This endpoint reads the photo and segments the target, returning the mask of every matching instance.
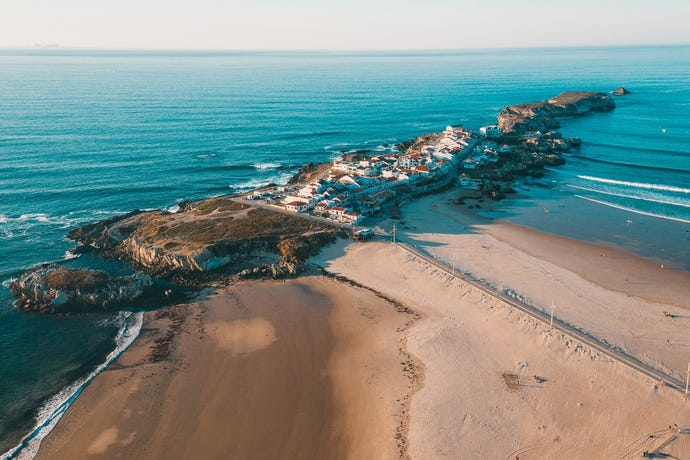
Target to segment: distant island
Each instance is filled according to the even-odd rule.
[[[247,193],[180,203],[178,211],[134,211],[69,231],[68,237],[78,243],[75,253],[91,252],[100,257],[125,261],[137,272],[130,276],[114,278],[102,272],[43,266],[29,270],[10,285],[20,309],[57,313],[115,308],[126,305],[145,295],[169,296],[170,292],[152,282],[151,276],[170,280],[183,285],[205,286],[231,280],[262,277],[277,278],[294,276],[304,269],[306,261],[339,237],[348,237],[367,219],[385,216],[395,217],[400,202],[455,187],[463,191],[457,202],[484,195],[496,201],[512,191],[509,184],[517,177],[542,174],[543,167],[562,165],[565,161],[562,154],[580,145],[580,138],[564,138],[558,131],[559,119],[615,109],[615,101],[607,93],[578,91],[563,93],[546,101],[503,107],[496,125],[485,126],[475,133],[461,126],[448,126],[443,132],[427,134],[391,147],[386,153],[358,152],[345,155],[331,163],[304,165],[285,187],[271,184]]]

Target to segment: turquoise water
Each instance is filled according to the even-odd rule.
[[[306,161],[327,161],[343,150],[378,147],[459,123],[473,129],[493,121],[503,105],[543,99],[566,90],[611,90],[622,84],[633,94],[617,99],[617,111],[564,122],[564,133],[583,137],[584,147],[563,167],[549,172],[532,194],[504,210],[514,221],[574,237],[617,244],[633,251],[689,268],[688,241],[690,206],[690,47],[650,48],[514,50],[428,53],[151,53],[56,51],[0,51],[0,281],[0,356],[0,452],[10,448],[30,429],[45,399],[100,364],[113,349],[122,318],[93,315],[59,318],[23,314],[13,309],[6,283],[20,270],[40,262],[62,259],[73,244],[63,237],[71,227],[137,208],[169,208],[178,201],[227,193],[285,179]],[[545,219],[544,206],[552,210]]]

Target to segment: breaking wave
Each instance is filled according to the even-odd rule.
[[[690,202],[686,201],[679,197],[678,200],[673,200],[663,195],[655,194],[643,196],[620,193],[596,189],[570,184],[566,186],[580,190],[601,194],[605,195],[637,200],[654,203],[690,208]]]
[[[116,347],[106,358],[104,362],[91,373],[65,388],[47,400],[45,404],[40,408],[36,417],[36,423],[32,431],[23,439],[21,443],[1,456],[0,460],[16,459],[25,460],[33,459],[37,453],[42,441],[54,428],[63,415],[87,385],[102,371],[128,348],[140,333],[143,323],[143,312],[120,312],[114,319],[120,327],[115,340]]]
[[[605,206],[641,215],[652,217],[679,222],[686,223],[690,223],[690,220],[646,211],[643,211],[613,203],[605,201],[579,195],[574,195],[575,197]]]
[[[622,186],[645,189],[665,191],[677,193],[690,194],[690,189],[674,186],[662,184],[644,183],[633,182],[610,179],[583,175],[577,175],[578,178],[589,181]]]

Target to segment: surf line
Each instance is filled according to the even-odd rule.
[[[602,205],[626,211],[641,215],[679,222],[686,223],[690,224],[690,220],[669,216],[638,210],[627,207],[604,201],[576,194],[575,197]]]

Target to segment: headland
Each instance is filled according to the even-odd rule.
[[[678,390],[685,364],[678,351],[689,345],[685,335],[690,275],[606,247],[573,241],[478,217],[457,197],[478,196],[500,199],[512,178],[563,162],[561,153],[579,144],[553,131],[555,118],[612,109],[601,93],[572,93],[526,108],[505,108],[511,123],[485,127],[478,135],[458,126],[393,147],[390,155],[342,158],[332,164],[303,167],[293,184],[266,187],[245,195],[183,203],[178,213],[138,212],[71,232],[83,249],[124,260],[144,272],[204,288],[195,302],[147,313],[144,330],[136,343],[86,389],[42,447],[38,458],[169,456],[315,458],[462,458],[470,454],[494,458],[605,458],[640,455],[646,451],[678,456],[690,451],[690,408]],[[568,327],[582,330],[614,351],[632,355],[660,372],[649,376],[569,334]],[[557,328],[526,314],[492,294],[496,289],[538,310],[549,311],[549,301],[555,301]],[[362,243],[340,238],[363,223],[373,223],[374,237]],[[460,274],[481,282],[469,284]]]

